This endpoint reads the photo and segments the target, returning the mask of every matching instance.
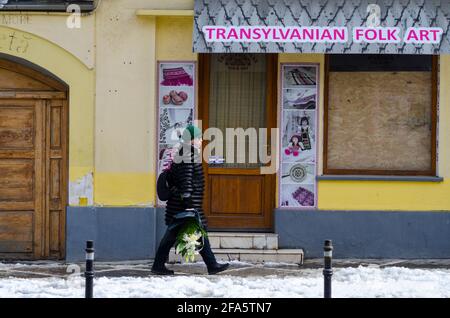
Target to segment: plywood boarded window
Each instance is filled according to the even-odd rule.
[[[326,126],[324,169],[325,174],[371,174],[394,175],[435,175],[436,142],[437,58],[431,56],[389,55],[330,55],[327,59],[327,69]]]

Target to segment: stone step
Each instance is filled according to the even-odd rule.
[[[209,238],[212,248],[220,249],[248,249],[271,250],[278,250],[278,235],[271,233],[255,233],[223,232],[209,232],[208,234]]]
[[[296,264],[303,265],[304,253],[302,249],[286,249],[272,250],[250,249],[216,249],[212,248],[217,260],[222,262],[233,261],[233,260],[238,261],[252,263],[279,263]],[[169,263],[182,263],[186,262],[182,259],[181,255],[175,254],[175,250],[173,247],[169,255]],[[202,261],[201,255],[196,255],[195,261]]]

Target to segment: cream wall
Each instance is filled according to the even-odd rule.
[[[0,25],[24,31],[46,39],[51,42],[55,43],[60,47],[76,57],[90,69],[94,69],[94,63],[95,51],[94,47],[95,35],[94,29],[95,25],[95,14],[84,14],[80,19],[80,28],[67,28],[67,22],[72,17],[70,14],[62,13],[48,13],[48,14],[36,12],[20,13],[6,13],[4,12],[0,14]]]

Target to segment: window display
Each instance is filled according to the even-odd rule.
[[[167,166],[181,139],[184,130],[187,125],[192,124],[195,117],[195,62],[159,62],[158,67],[158,128],[158,166],[157,174],[159,175]],[[158,199],[158,205],[164,205]]]
[[[316,147],[317,125],[318,67],[314,65],[298,65],[284,64],[282,68],[282,109],[281,116],[282,120],[281,127],[281,156],[280,187],[279,186],[280,195],[279,206],[285,208],[311,208],[316,207],[316,166],[317,154]]]

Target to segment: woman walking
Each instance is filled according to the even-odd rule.
[[[177,236],[182,227],[182,224],[174,226],[175,216],[179,213],[191,209],[197,209],[204,228],[207,229],[207,221],[202,210],[203,200],[203,195],[205,184],[200,150],[201,150],[202,141],[200,129],[190,124],[185,130],[182,137],[183,143],[181,148],[175,155],[167,180],[170,188],[174,189],[167,202],[165,218],[165,222],[168,227],[156,253],[155,260],[152,269],[152,273],[160,275],[173,275],[174,272],[166,268],[165,263],[172,247],[175,244]],[[209,274],[216,274],[227,269],[229,264],[219,264],[216,260],[215,256],[211,249],[210,243],[207,237],[205,237],[203,247],[200,252]]]

